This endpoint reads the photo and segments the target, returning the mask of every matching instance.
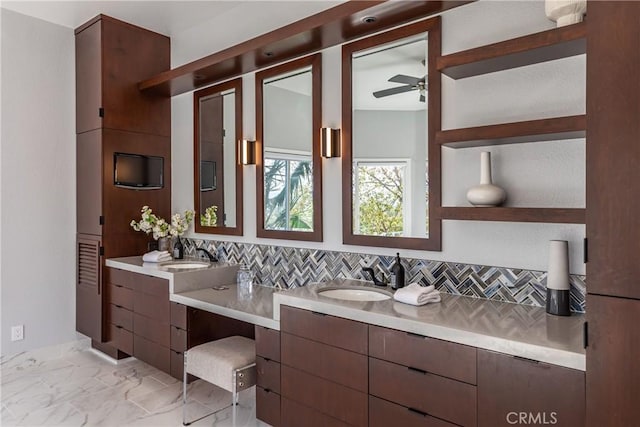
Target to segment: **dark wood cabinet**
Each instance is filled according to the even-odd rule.
[[[170,116],[170,97],[142,94],[138,89],[138,82],[170,68],[170,39],[165,36],[103,15],[99,15],[76,30],[76,88],[78,95],[76,121],[76,130],[77,134],[100,128],[116,129],[142,133],[170,136],[170,122],[164,119]]]
[[[605,296],[587,295],[588,310],[587,314],[589,330],[589,345],[587,349],[587,379],[586,383],[587,395],[587,425],[591,427],[608,426],[629,426],[638,424],[638,410],[640,386],[640,317],[640,300],[627,299]]]
[[[256,388],[256,418],[276,427],[283,425],[292,425],[283,422],[281,418],[281,335],[279,331],[260,326],[255,326],[256,364],[257,379]]]
[[[129,224],[132,219],[139,218],[141,206],[148,205],[161,217],[168,218],[170,214],[171,188],[171,145],[170,140],[171,98],[140,93],[137,82],[170,68],[170,41],[167,37],[103,15],[100,15],[75,30],[76,78],[76,98],[77,232],[84,239],[98,242],[95,261],[100,277],[95,279],[97,286],[86,286],[87,259],[79,242],[77,295],[76,302],[76,329],[91,338],[94,347],[116,358],[122,357],[130,339],[124,339],[115,347],[111,336],[126,336],[124,326],[109,322],[109,317],[116,312],[110,309],[100,285],[109,281],[102,276],[104,259],[108,258],[143,254],[147,249],[148,236],[133,231]],[[115,187],[114,182],[114,155],[118,152],[164,157],[164,188],[150,191],[138,191]],[[107,291],[118,301],[128,302],[130,288],[108,285]]]
[[[102,341],[103,335],[102,321],[103,317],[103,301],[102,262],[100,253],[101,241],[99,236],[86,235],[78,234],[76,245],[76,264],[77,268],[76,275],[76,327],[77,331],[97,341]]]
[[[367,354],[368,328],[366,324],[342,318],[281,305],[281,380],[282,406],[284,425],[292,425],[292,415],[285,410],[286,405],[299,413],[304,414],[309,425],[341,425],[364,426],[368,425],[368,379]]]
[[[515,424],[542,425],[546,424],[571,427],[581,427],[585,425],[585,372],[484,350],[478,350],[478,427],[510,426]],[[601,425],[611,425],[605,422]]]

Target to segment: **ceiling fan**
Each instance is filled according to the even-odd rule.
[[[403,86],[399,86],[374,92],[373,95],[376,98],[380,98],[410,91],[418,90],[420,95],[418,100],[421,102],[425,102],[425,95],[427,87],[425,80],[426,75],[421,78],[399,74],[392,77],[387,81],[391,82],[404,84]]]

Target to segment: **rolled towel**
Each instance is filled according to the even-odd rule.
[[[159,262],[169,261],[172,259],[171,256],[168,251],[161,251],[155,250],[145,254],[142,256],[143,262],[160,263]]]
[[[413,283],[396,291],[394,295],[395,300],[403,303],[420,306],[432,302],[440,302],[441,300],[440,294],[433,285],[425,287],[420,286],[418,283]]]

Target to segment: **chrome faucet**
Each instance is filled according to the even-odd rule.
[[[375,275],[373,268],[369,267],[365,267],[361,270],[365,273],[367,273],[370,275],[371,279],[376,286],[387,286],[387,284],[383,281],[378,280]]]
[[[210,253],[207,249],[203,248],[196,248],[196,254],[199,252],[203,252],[208,258],[210,262],[218,262],[218,258]]]

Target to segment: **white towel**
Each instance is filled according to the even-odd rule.
[[[396,291],[394,295],[394,300],[404,303],[418,306],[433,302],[441,302],[441,297],[439,291],[437,291],[433,285],[425,287],[420,286],[418,283],[413,283]]]
[[[154,250],[154,251],[144,254],[142,258],[143,262],[160,263],[158,262],[170,261],[172,258],[168,251],[162,251]]]

